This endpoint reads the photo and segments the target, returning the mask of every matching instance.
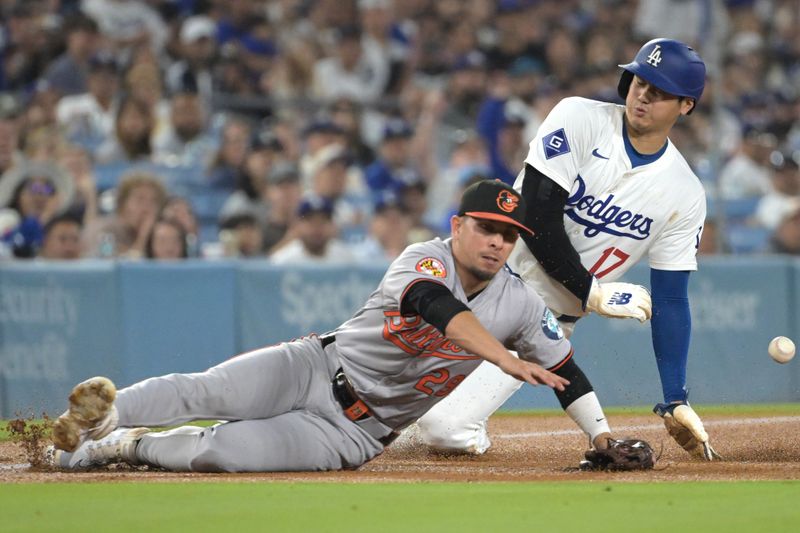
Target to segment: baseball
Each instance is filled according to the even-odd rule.
[[[783,336],[778,336],[771,340],[768,347],[768,352],[772,359],[779,363],[783,364],[788,362],[795,356],[795,345],[793,341],[787,337]]]

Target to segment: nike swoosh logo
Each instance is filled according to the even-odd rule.
[[[595,157],[602,159],[609,160],[609,158],[604,156],[599,153],[597,148],[596,148],[592,151],[592,155]]]
[[[598,422],[599,422],[605,419],[606,418],[596,418],[595,421]]]

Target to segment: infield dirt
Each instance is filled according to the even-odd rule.
[[[0,483],[105,482],[236,481],[240,482],[285,481],[348,482],[413,482],[552,481],[628,481],[632,482],[782,480],[800,480],[800,415],[706,416],[699,410],[716,449],[725,459],[720,462],[704,462],[691,458],[671,440],[655,415],[610,415],[609,419],[617,437],[634,436],[647,440],[662,454],[654,470],[627,473],[583,472],[576,468],[587,445],[587,440],[564,414],[542,415],[498,415],[489,420],[493,447],[483,456],[442,455],[430,452],[412,436],[401,438],[379,457],[355,471],[301,473],[217,474],[175,473],[145,468],[114,466],[91,472],[48,471],[30,467],[22,445],[14,442],[0,443]]]

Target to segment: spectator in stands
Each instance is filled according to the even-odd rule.
[[[164,217],[160,217],[153,223],[145,244],[144,253],[144,257],[148,259],[163,260],[173,260],[186,259],[188,255],[187,242],[186,235],[181,224],[174,220]]]
[[[777,253],[797,255],[800,255],[800,208],[796,208],[795,210],[785,214],[783,218],[777,226],[771,238],[772,250]]]
[[[756,209],[756,218],[761,226],[774,231],[785,217],[800,208],[800,170],[797,165],[800,161],[800,152],[793,153],[789,152],[774,151],[770,156],[769,160],[771,171],[771,191],[761,198]]]
[[[0,43],[0,56],[2,60],[0,64],[0,91],[15,91],[20,92],[30,89],[47,63],[49,51],[43,25],[40,18],[40,7],[33,2],[21,2],[4,3],[4,18]]]
[[[118,257],[141,258],[145,251],[145,246],[153,225],[166,199],[166,191],[158,176],[144,172],[134,171],[122,177],[116,191],[114,215],[99,218],[93,225],[85,227],[84,236],[84,246],[87,256],[96,257]]]
[[[210,106],[214,88],[212,69],[215,54],[216,36],[216,26],[212,18],[202,15],[194,15],[183,21],[179,32],[178,59],[169,66],[166,72],[165,80],[168,91],[172,94],[192,90],[198,93],[205,104]]]
[[[8,223],[10,231],[0,237],[9,244],[15,257],[28,258],[34,257],[44,238],[44,227],[55,214],[70,205],[74,191],[72,180],[60,169],[54,165],[41,163],[29,163],[17,167],[5,174],[0,185],[0,210],[4,211],[3,218],[13,218],[14,223]]]
[[[366,232],[365,224],[368,213],[371,209],[371,198],[365,192],[359,183],[353,184],[350,172],[352,157],[341,144],[333,144],[322,149],[315,160],[315,165],[310,169],[311,185],[310,191],[332,203],[334,211],[334,221],[347,239],[358,239]]]
[[[67,143],[60,130],[56,125],[39,125],[38,127],[27,129],[21,133],[21,144],[26,160],[32,162],[51,163],[55,161],[63,150]]]
[[[523,161],[527,153],[528,141],[523,135],[528,119],[528,111],[524,104],[518,99],[502,99],[490,96],[484,103],[478,118],[478,129],[487,146],[489,152],[490,164],[492,175],[508,184],[513,185],[518,172],[519,161]]]
[[[365,169],[365,181],[371,193],[378,199],[385,192],[397,190],[407,180],[409,175],[414,175],[418,173],[411,160],[411,142],[414,132],[410,124],[402,118],[394,118],[386,120],[377,160]]]
[[[243,180],[242,176],[246,157],[250,148],[251,129],[249,124],[243,119],[231,115],[226,120],[222,130],[221,142],[208,171],[208,183],[211,188],[233,191]]]
[[[172,166],[202,169],[207,168],[210,163],[210,159],[217,147],[214,138],[208,133],[206,128],[207,116],[204,103],[196,92],[188,91],[182,91],[173,95],[170,100],[170,123],[167,128],[158,133],[153,140],[154,150],[153,159],[157,162]]]
[[[770,153],[777,148],[777,140],[774,135],[757,130],[752,128],[745,136],[736,154],[721,168],[718,180],[718,189],[722,199],[730,200],[761,197],[771,191],[771,186],[768,167],[767,166]]]
[[[9,94],[0,93],[0,183],[2,183],[4,174],[12,168],[20,164],[24,159],[19,149],[19,123],[20,115],[22,110],[16,98]]]
[[[68,139],[84,146],[93,151],[105,140],[113,136],[114,126],[114,119],[117,109],[117,96],[119,84],[118,75],[118,68],[115,57],[106,53],[100,53],[93,56],[88,62],[87,91],[83,93],[65,96],[57,103],[56,114],[58,124],[63,128]]]
[[[323,112],[317,114],[307,123],[302,132],[303,142],[303,153],[299,163],[302,175],[304,188],[311,188],[311,169],[317,166],[316,160],[323,149],[335,144],[341,146],[346,146],[345,132],[339,125],[335,123],[327,113]]]
[[[499,0],[496,5],[496,13],[493,22],[493,37],[486,51],[489,63],[494,70],[507,70],[517,58],[522,57],[542,58],[544,54],[542,43],[547,40],[536,40],[542,30],[541,25],[546,22],[539,16],[529,16],[525,13],[526,3],[520,0]]]
[[[360,106],[351,100],[342,98],[332,104],[330,109],[332,122],[342,131],[342,135],[347,151],[353,155],[355,163],[360,167],[365,167],[372,163],[375,159],[375,154],[371,147],[365,143],[361,133],[361,123],[362,119]]]
[[[236,97],[246,96],[250,96],[255,93],[252,81],[248,76],[241,51],[237,48],[225,45],[219,48],[219,56],[214,65],[214,69],[213,78],[215,83],[214,92],[218,94],[223,94],[233,98],[234,102]]]
[[[44,79],[40,79],[36,83],[29,96],[23,120],[25,130],[28,131],[44,128],[57,128],[57,123],[56,109],[61,98],[60,93],[56,90]],[[63,138],[63,132],[59,131],[58,135]]]
[[[97,23],[92,19],[80,13],[72,15],[65,20],[63,30],[66,35],[66,50],[48,66],[44,74],[44,79],[63,96],[82,94],[88,92],[89,59],[96,53],[99,42],[99,33]]]
[[[188,257],[198,257],[200,254],[200,246],[199,225],[198,220],[188,199],[181,196],[170,196],[166,201],[161,212],[161,217],[172,220],[180,225],[185,235],[186,245]]]
[[[83,227],[93,223],[98,214],[98,203],[97,182],[90,155],[87,150],[77,145],[65,144],[59,154],[57,163],[71,178],[75,188],[75,193],[73,201],[69,208],[70,213],[79,215]]]
[[[351,250],[342,242],[337,239],[337,227],[333,220],[334,206],[329,200],[315,195],[308,195],[302,200],[298,208],[298,218],[288,232],[294,237],[270,255],[273,264],[281,265],[296,264],[344,264],[352,261],[353,257]]]
[[[407,68],[412,49],[411,36],[408,28],[396,23],[393,12],[393,0],[358,0],[357,5],[359,12],[359,22],[363,29],[361,44],[365,54],[369,56],[382,57],[384,62],[388,67],[388,75],[384,92],[391,94],[398,93],[409,73]]]
[[[248,22],[248,34],[239,41],[242,66],[246,76],[249,81],[253,91],[257,94],[261,93],[263,85],[269,78],[269,71],[273,68],[278,51],[273,38],[273,30],[267,19],[260,14],[252,17]]]
[[[122,163],[131,163],[149,161],[152,155],[151,140],[154,126],[153,109],[146,103],[128,96],[120,102],[116,115],[113,136],[100,146],[96,153],[96,159],[99,164]]]
[[[443,123],[448,127],[456,129],[469,129],[475,127],[475,120],[486,91],[487,81],[487,63],[485,55],[476,49],[457,59],[451,67],[445,91],[447,106],[442,118]]]
[[[170,103],[164,96],[163,83],[161,70],[156,58],[152,56],[146,51],[137,56],[124,74],[123,83],[124,91],[133,99],[145,103],[150,107],[153,120],[152,136],[161,135],[163,130],[168,129],[170,122]]]
[[[275,58],[273,67],[265,73],[266,77],[261,79],[261,87],[263,92],[275,98],[287,100],[295,98],[309,97],[312,89],[314,73],[314,65],[317,59],[314,46],[306,39],[297,38],[286,43],[281,49],[281,53]]]
[[[432,227],[427,223],[426,216],[428,208],[427,190],[428,188],[427,182],[419,175],[408,175],[402,185],[395,190],[400,203],[405,207],[411,221],[411,227],[409,231],[409,238],[410,242],[421,242],[429,240],[435,237],[437,233],[437,228]]]
[[[319,98],[329,101],[344,97],[363,104],[375,102],[386,90],[389,79],[390,67],[389,60],[374,48],[363,49],[361,42],[361,30],[354,26],[337,27],[335,42],[334,55],[318,60],[314,67],[314,92]]]
[[[43,232],[44,236],[41,248],[38,254],[39,258],[47,260],[73,260],[82,258],[81,240],[82,226],[81,219],[73,214],[63,213],[52,218],[45,224]]]
[[[478,30],[476,22],[468,18],[460,18],[454,22],[440,47],[440,51],[444,63],[452,68],[457,62],[466,57],[473,51],[478,50],[479,45]]]
[[[479,172],[486,180],[490,174],[488,163],[488,157],[485,144],[474,130],[458,130],[453,132],[453,136],[451,140],[452,148],[448,153],[448,158],[429,185],[427,194],[429,206],[425,218],[428,225],[439,233],[447,235],[450,230],[450,218],[458,206],[462,184],[467,177]]]
[[[435,91],[425,95],[416,133],[406,120],[401,118],[391,118],[386,121],[377,160],[365,169],[364,178],[371,194],[376,198],[388,191],[397,191],[411,183],[423,182],[426,187],[428,180],[438,176],[438,166],[435,160],[437,130],[441,114],[444,109],[441,93]]]
[[[254,214],[261,224],[265,224],[269,213],[270,205],[266,193],[268,183],[267,179],[271,171],[272,166],[279,158],[283,148],[281,144],[268,127],[254,132],[251,140],[250,149],[246,154],[244,163],[238,177],[237,189],[226,199],[220,211],[220,216],[224,218],[235,214],[246,213]]]
[[[156,10],[149,6],[147,2],[139,0],[82,0],[81,5],[82,11],[97,22],[101,32],[107,40],[111,42],[115,50],[123,56],[130,56],[137,47],[144,46],[149,48],[160,57],[168,37],[168,29],[164,21]]]
[[[545,47],[545,57],[551,79],[556,85],[568,86],[584,76],[579,70],[582,66],[583,55],[578,41],[570,29],[562,26],[549,29]]]
[[[267,251],[279,246],[286,237],[288,230],[295,221],[302,194],[299,170],[296,165],[286,162],[280,162],[273,165],[268,177],[268,182],[265,192],[269,210],[263,232],[263,245]]]
[[[356,259],[365,263],[382,260],[388,263],[393,260],[412,242],[410,235],[412,227],[412,221],[407,209],[399,200],[395,193],[387,193],[376,203],[374,211],[370,220],[368,233],[364,241],[355,246],[353,250]]]
[[[223,220],[220,226],[220,233],[227,232],[229,235],[223,240],[227,240],[231,249],[226,250],[226,255],[247,258],[264,257],[267,250],[264,241],[264,233],[263,226],[254,215],[247,213],[242,213],[233,215]]]

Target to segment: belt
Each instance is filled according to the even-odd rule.
[[[353,422],[357,424],[368,433],[386,447],[398,437],[399,433],[393,430],[377,419],[369,408],[358,396],[341,368],[336,371],[331,383],[334,397],[341,407],[346,417]],[[321,339],[324,347],[331,342],[326,343]]]

